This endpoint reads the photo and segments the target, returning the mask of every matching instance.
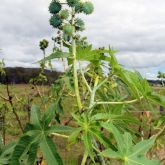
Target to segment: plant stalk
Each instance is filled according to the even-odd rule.
[[[85,150],[84,154],[81,164],[81,165],[85,165],[88,155],[86,151]]]
[[[140,100],[139,99],[135,99],[133,100],[124,101],[114,102],[96,102],[94,103],[98,105],[103,104],[115,105],[126,104],[131,104],[136,102]],[[144,97],[139,98],[141,99]]]
[[[76,98],[78,107],[78,108],[81,112],[82,107],[80,95],[79,91],[78,78],[77,71],[77,67],[76,52],[76,48],[75,33],[75,26],[74,28],[75,24],[74,26],[75,22],[75,8],[73,8],[72,11],[72,26],[74,27],[72,38],[72,49],[73,63],[73,67],[74,81],[74,85]]]
[[[69,138],[69,136],[61,134],[55,133],[50,134],[58,137],[66,138]]]
[[[60,32],[60,51],[62,51],[63,45],[62,32]],[[63,68],[64,66],[64,73],[66,71],[66,67],[64,58],[62,58]]]

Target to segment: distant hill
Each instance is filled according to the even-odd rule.
[[[13,84],[18,84],[29,83],[29,80],[32,78],[34,78],[38,76],[40,71],[40,69],[38,68],[31,68],[15,67],[6,67],[5,69],[8,80],[8,83]],[[47,76],[48,82],[49,83],[53,83],[59,76],[60,75],[63,73],[61,72],[46,70],[45,70],[45,75]],[[155,86],[160,85],[162,84],[161,80],[157,80],[159,79],[155,80],[148,80],[148,81],[150,84]],[[0,83],[1,83],[5,84],[7,80],[5,76],[0,76]]]
[[[6,67],[5,69],[7,77],[7,80],[6,78],[5,76],[0,76],[0,83],[4,83],[5,85],[6,81],[8,81],[8,83],[17,84],[28,83],[31,78],[34,78],[38,76],[40,71],[40,69],[38,68],[31,68],[15,67]],[[59,72],[47,70],[45,70],[45,75],[47,76],[49,83],[51,83],[55,81],[61,73]]]
[[[148,84],[155,85],[162,85],[162,81],[157,79],[155,80],[146,80],[150,83]]]

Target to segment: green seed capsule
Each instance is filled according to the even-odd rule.
[[[51,25],[55,28],[59,27],[62,23],[62,21],[59,15],[53,15],[50,19],[50,25]]]
[[[60,11],[62,7],[60,3],[58,2],[53,1],[50,3],[49,10],[51,14],[56,14]]]
[[[66,9],[65,10],[61,10],[60,14],[59,14],[61,18],[62,19],[66,19],[64,20],[68,19],[69,15],[69,11]]]
[[[75,9],[76,13],[80,13],[83,12],[82,7],[83,7],[83,3],[80,2],[75,5]]]
[[[84,13],[88,15],[89,14],[90,14],[94,11],[94,7],[92,3],[90,2],[86,2],[84,3],[83,4],[82,9]]]
[[[67,0],[68,5],[71,7],[75,7],[80,1],[81,0]]]
[[[74,27],[72,25],[68,24],[67,24],[63,26],[63,30],[67,35],[72,36],[72,35],[74,31]]]

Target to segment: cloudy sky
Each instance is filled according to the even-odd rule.
[[[91,16],[82,16],[85,19],[87,28],[83,35],[87,35],[89,40],[95,47],[100,46],[108,46],[109,44],[120,52],[116,54],[118,59],[124,66],[138,70],[145,76],[149,78],[154,78],[159,70],[165,72],[165,0],[92,0],[95,6],[95,11]],[[39,41],[44,38],[48,39],[51,43],[51,37],[54,33],[53,29],[49,25],[48,20],[50,16],[47,8],[51,0],[1,0],[0,9],[0,48],[2,49],[2,53],[0,53],[0,58],[5,60],[7,66],[13,66],[36,67],[34,63],[42,57],[41,51],[39,50],[38,45]],[[56,62],[56,69],[60,70],[61,66],[60,62]]]

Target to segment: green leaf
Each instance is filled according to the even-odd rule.
[[[71,55],[70,54],[66,52],[57,51],[55,52],[54,52],[40,61],[38,62],[43,62],[48,61],[59,58],[67,58]]]
[[[92,128],[89,130],[98,140],[98,141],[106,147],[110,147],[114,150],[116,150],[116,148],[111,142],[111,141],[104,136],[101,131],[96,130],[98,129]]]
[[[38,143],[33,143],[30,147],[28,154],[27,165],[35,165],[36,163],[37,151],[38,147]]]
[[[123,143],[123,139],[120,133],[116,127],[111,123],[102,123],[102,125],[101,123],[102,127],[109,131],[111,134],[112,132],[114,136],[117,143],[118,148],[120,152],[124,152],[125,148],[125,144]]]
[[[75,143],[77,140],[81,131],[82,131],[82,128],[75,128],[71,135],[69,136],[69,140],[71,143]]]
[[[49,164],[47,165],[63,165],[63,163],[57,151],[56,147],[54,143],[50,137],[45,137],[44,135],[42,142],[39,144],[42,152],[44,156],[44,159],[45,157],[47,163]]]
[[[108,149],[103,151],[101,154],[102,156],[111,158],[112,159],[120,159],[123,157],[120,155],[121,154],[115,151],[110,148],[108,148]]]
[[[28,150],[31,143],[32,139],[31,137],[26,135],[26,136],[21,137],[14,149],[14,151],[12,155],[10,165],[20,165],[20,161],[22,155],[23,156],[27,150]]]
[[[4,146],[1,146],[0,162],[1,165],[5,165],[9,164],[11,157],[12,154],[15,146],[15,143],[12,142]]]
[[[132,156],[137,155],[146,154],[148,150],[152,147],[155,141],[155,137],[153,137],[147,140],[144,140],[136,144],[133,148],[133,153],[131,154],[130,155],[131,158]]]
[[[165,107],[165,96],[162,96],[154,92],[150,92],[152,93],[148,93],[147,97],[152,103],[161,105],[161,106]]]
[[[82,61],[100,61],[98,60],[110,61],[110,57],[104,55],[104,53],[109,53],[109,50],[104,50],[98,49],[92,50],[92,45],[90,45],[88,46],[84,48],[83,48],[80,46],[77,47],[77,60]]]
[[[86,151],[91,158],[93,160],[94,160],[93,149],[92,138],[93,138],[89,132],[87,131],[85,131],[83,137],[85,148]]]
[[[47,126],[49,125],[52,120],[55,116],[55,111],[54,107],[55,109],[54,104],[51,104],[49,108],[45,111],[43,116],[42,119],[44,125]]]
[[[39,128],[41,128],[40,118],[41,116],[40,112],[40,108],[38,106],[34,105],[32,105],[31,114],[31,123],[35,126]]]
[[[134,157],[134,159],[130,159],[126,157],[125,158],[125,164],[123,165],[160,165],[160,162],[157,160],[148,160],[147,158],[143,157]]]
[[[111,132],[112,132],[114,136],[117,143],[118,151],[116,152],[110,148],[109,150],[109,148],[100,154],[106,157],[118,159],[123,161],[124,163],[124,165],[160,165],[160,162],[157,160],[148,160],[146,156],[146,154],[148,151],[153,145],[155,141],[155,137],[153,137],[147,140],[144,140],[140,142],[135,145],[133,145],[131,134],[125,132],[124,135],[122,134],[111,124],[104,123],[103,126],[105,128]]]
[[[114,55],[111,55],[110,65],[111,65],[112,70],[113,74],[117,76],[118,78],[119,79],[126,84],[130,94],[134,97],[136,98],[140,98],[142,95],[145,98],[148,96],[146,95],[152,91],[151,88],[148,83],[147,80],[143,79],[141,75],[137,72],[129,71],[125,69],[120,65],[119,64],[116,59]]]

